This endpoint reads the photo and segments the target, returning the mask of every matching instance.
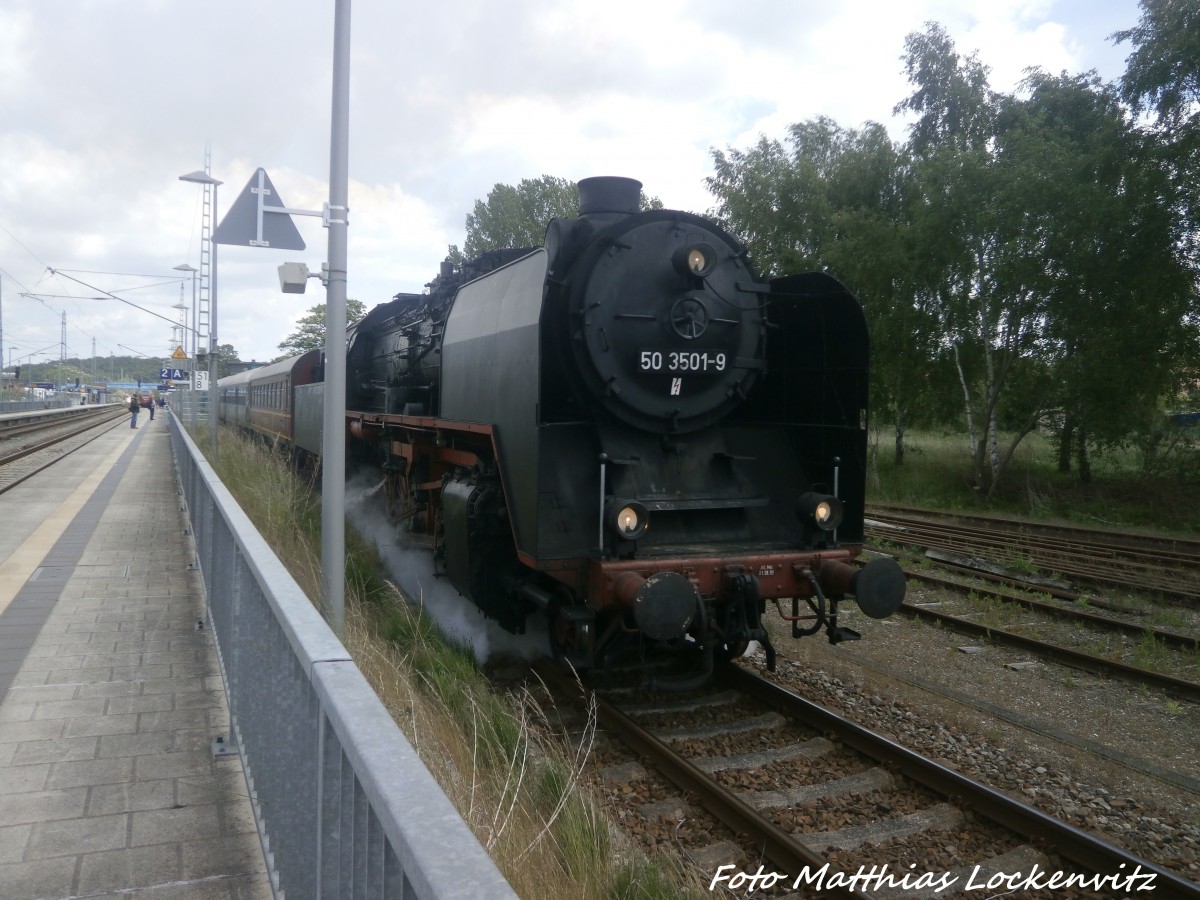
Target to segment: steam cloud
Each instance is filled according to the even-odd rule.
[[[526,634],[514,636],[486,617],[475,605],[459,594],[446,577],[435,577],[431,552],[427,548],[404,543],[404,534],[389,523],[378,498],[383,482],[375,482],[372,475],[357,474],[346,485],[346,511],[349,518],[362,535],[376,545],[390,575],[411,602],[422,606],[449,640],[469,646],[480,665],[503,657],[529,661],[545,655],[548,648],[548,631],[544,616],[537,614],[529,617]]]

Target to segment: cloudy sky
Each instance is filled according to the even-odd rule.
[[[746,147],[762,135],[781,139],[787,125],[825,114],[847,128],[880,121],[902,140],[905,123],[890,112],[909,92],[900,63],[905,35],[939,21],[963,53],[978,52],[996,90],[1012,90],[1028,66],[1119,79],[1131,49],[1107,38],[1139,21],[1137,0],[556,0],[446,0],[440,3],[357,0],[352,17],[348,295],[372,306],[399,291],[420,291],[451,244],[463,245],[465,215],[494,185],[543,176],[627,175],[670,207],[703,212],[712,204],[704,186],[713,148]],[[176,264],[200,265],[200,189],[177,176],[202,168],[210,147],[212,176],[221,180],[217,214],[223,216],[258,167],[264,167],[287,207],[319,210],[328,196],[333,0],[0,0],[0,292],[4,363],[58,358],[64,312],[67,357],[168,354],[182,295]],[[281,295],[275,268],[283,261],[304,261],[315,271],[325,257],[327,236],[318,218],[296,218],[306,251],[221,246],[218,273],[218,341],[234,345],[242,359],[271,360],[297,320],[325,296],[315,279],[305,295]]]

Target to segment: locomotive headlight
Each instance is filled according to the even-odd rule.
[[[673,255],[672,261],[673,265],[680,274],[698,277],[704,277],[711,273],[716,264],[716,251],[710,244],[703,242],[678,248]]]
[[[810,522],[818,528],[825,531],[833,531],[839,526],[843,518],[844,509],[841,501],[834,496],[808,492],[801,496],[797,505],[797,513],[803,521]]]
[[[634,541],[642,537],[648,529],[648,513],[644,505],[636,501],[613,500],[606,504],[606,511],[605,516],[608,526],[616,536],[623,540]]]

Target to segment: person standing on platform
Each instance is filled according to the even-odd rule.
[[[155,399],[153,394],[148,396],[148,403],[149,415],[150,421],[154,421],[155,415]]]
[[[131,415],[131,428],[137,428],[137,419],[140,406],[137,394],[130,396],[129,408]]]

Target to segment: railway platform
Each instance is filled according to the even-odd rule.
[[[10,900],[39,897],[270,898],[272,893],[238,754],[224,752],[229,723],[225,692],[205,611],[204,593],[171,454],[167,416],[142,416],[135,431],[126,420],[48,469],[0,495],[0,896]]]

